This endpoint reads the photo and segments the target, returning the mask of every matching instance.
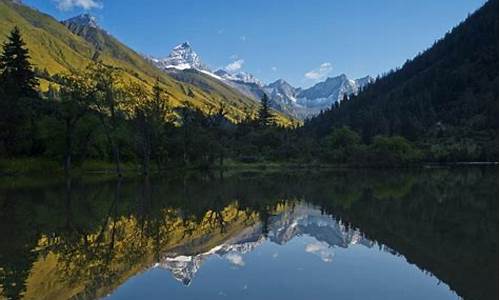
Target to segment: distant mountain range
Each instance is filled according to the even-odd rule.
[[[167,57],[163,58],[145,57],[159,68],[170,74],[178,74],[183,71],[187,70],[191,71],[195,70],[217,79],[256,101],[260,101],[265,93],[270,99],[273,108],[291,116],[302,119],[316,115],[321,111],[330,108],[334,103],[339,102],[347,95],[357,94],[360,90],[373,81],[372,77],[368,76],[355,80],[351,80],[344,74],[332,78],[328,78],[324,81],[319,83],[307,89],[298,88],[294,87],[284,80],[280,79],[270,84],[266,84],[251,74],[244,72],[229,72],[223,69],[213,71],[206,65],[202,61],[200,57],[193,49],[189,42],[185,42],[175,47]]]
[[[31,8],[20,1],[0,0],[0,36],[5,37],[15,25],[20,28],[32,56],[32,61],[39,70],[45,70],[50,74],[65,72],[72,72],[83,69],[93,61],[100,60],[121,70],[122,76],[128,80],[139,81],[151,87],[158,78],[169,95],[172,105],[176,106],[189,103],[207,112],[222,104],[228,112],[228,117],[234,121],[240,120],[250,112],[255,112],[263,95],[267,94],[271,101],[271,106],[280,113],[276,113],[279,124],[292,124],[293,119],[304,119],[330,107],[336,102],[341,101],[344,95],[355,94],[373,79],[367,77],[353,81],[343,75],[327,79],[308,89],[297,88],[280,79],[268,85],[251,74],[243,72],[229,72],[225,70],[212,70],[206,65],[188,42],[177,45],[166,58],[159,59],[140,55],[131,49],[100,27],[96,18],[87,13],[59,22],[50,16]],[[42,90],[46,90],[51,81],[48,77],[41,80]]]
[[[263,233],[263,223],[248,227],[223,243],[205,252],[192,254],[178,253],[165,254],[161,260],[156,266],[169,270],[175,279],[186,285],[190,284],[205,260],[214,255],[225,259],[234,265],[240,267],[245,264],[243,255],[256,249],[268,240],[279,245],[283,245],[299,236],[306,235],[314,238],[318,242],[305,247],[304,251],[317,256],[325,262],[331,262],[333,258],[335,247],[347,248],[358,243],[371,248],[375,243],[365,238],[359,231],[346,226],[341,222],[334,219],[330,216],[322,214],[320,210],[301,205],[292,210],[288,210],[278,215],[269,218],[266,238]]]

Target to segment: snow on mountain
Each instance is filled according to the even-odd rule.
[[[220,69],[216,71],[215,70],[214,74],[219,75],[218,76],[227,80],[243,83],[251,84],[255,84],[259,86],[264,86],[264,83],[256,78],[256,77],[249,73],[245,72],[230,73],[222,69]]]
[[[203,63],[198,55],[192,48],[189,42],[185,42],[180,44],[173,48],[168,57],[160,59],[150,57],[149,59],[159,68],[165,70],[172,69],[181,70],[192,69],[196,69],[202,71],[206,71],[210,72],[209,68]]]
[[[264,229],[262,223],[246,228],[222,244],[215,247],[206,252],[193,255],[173,254],[166,254],[158,266],[170,271],[175,279],[186,285],[190,284],[205,260],[212,256],[217,256],[226,260],[237,268],[245,265],[244,254],[251,252],[268,241],[276,244],[283,245],[299,236],[306,235],[314,238],[317,242],[306,246],[305,251],[319,257],[326,262],[332,262],[335,247],[347,248],[352,245],[360,244],[370,248],[375,244],[363,236],[360,231],[347,226],[343,223],[327,215],[322,214],[320,210],[314,209],[304,205],[300,205],[291,210],[269,218],[267,230],[267,236],[263,234]]]
[[[87,26],[93,28],[99,28],[97,21],[97,18],[87,13],[85,13],[66,20],[61,23],[66,24],[71,24],[79,26]]]
[[[286,105],[294,105],[297,101],[297,95],[300,90],[290,85],[289,83],[282,79],[280,79],[266,86],[265,89],[268,94],[273,101]]]
[[[203,63],[201,59],[188,42],[184,42],[173,49],[168,57],[161,59],[149,57],[147,58],[159,68],[168,72],[176,72],[191,69],[193,69],[210,76],[221,81],[256,101],[260,101],[264,94],[268,96],[272,107],[277,110],[289,115],[302,119],[318,114],[322,110],[330,108],[333,104],[342,100],[345,95],[357,94],[362,88],[374,80],[369,76],[354,80],[350,79],[344,74],[335,77],[329,78],[307,89],[295,88],[284,80],[280,79],[267,85],[263,82],[251,74],[246,72],[229,72],[223,68],[213,72]]]
[[[357,94],[360,89],[372,81],[370,77],[366,77],[356,80],[349,79],[344,73],[336,77],[328,78],[322,82],[318,83],[312,87],[302,91],[298,96],[299,98],[299,104],[308,107],[318,107],[327,108],[336,102],[340,102],[344,96],[348,95]]]
[[[370,76],[366,76],[362,78],[360,78],[355,80],[355,84],[357,85],[358,89],[362,89],[363,88],[367,85],[373,82],[375,80]]]

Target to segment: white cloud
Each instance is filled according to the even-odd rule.
[[[234,54],[230,56],[230,59],[232,60],[236,60],[240,57],[236,54]]]
[[[95,8],[102,8],[103,4],[100,0],[52,0],[56,2],[58,9],[65,11],[72,10],[70,9],[77,8],[82,8],[86,10],[89,10]]]
[[[243,67],[244,61],[243,59],[239,59],[227,65],[224,69],[228,72],[235,72],[239,70]]]
[[[315,242],[313,243],[307,244],[305,250],[308,253],[310,253],[315,255],[321,258],[324,262],[329,263],[333,261],[334,254],[333,249],[329,247],[326,243],[321,242]]]
[[[275,72],[279,69],[275,66],[274,66],[270,69],[274,72]]]
[[[241,255],[233,253],[229,253],[231,254],[226,255],[226,257],[225,257],[229,262],[235,266],[241,267],[245,266],[245,263]]]
[[[319,80],[323,79],[332,71],[333,67],[331,63],[327,62],[326,62],[322,64],[317,68],[308,72],[303,75],[308,79],[315,80]]]
[[[240,35],[240,40],[245,42],[247,39],[248,38],[244,35],[242,35],[241,37]]]

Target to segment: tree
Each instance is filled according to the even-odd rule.
[[[145,89],[143,85],[136,83],[130,83],[128,89],[130,100],[134,107],[134,114],[133,118],[136,128],[138,149],[141,157],[142,157],[143,173],[146,176],[149,172],[149,166],[151,158],[155,160],[159,169],[165,161],[166,151],[165,143],[166,135],[166,126],[170,119],[171,113],[168,104],[168,99],[165,95],[157,79],[152,93]]]
[[[371,158],[370,159],[372,164],[388,166],[403,165],[413,162],[419,159],[421,154],[410,142],[403,137],[399,136],[388,137],[384,136],[375,136],[369,149]]]
[[[38,93],[38,81],[32,65],[30,62],[29,50],[25,47],[26,45],[21,36],[20,30],[16,27],[14,27],[3,46],[2,45],[3,51],[0,57],[0,84],[4,92],[8,93],[15,98],[26,97],[37,97]]]
[[[339,162],[345,163],[354,153],[360,145],[361,141],[359,134],[352,130],[346,127],[340,128],[334,128],[330,135],[326,137],[327,152],[329,157],[333,160]]]
[[[56,117],[63,122],[65,134],[64,153],[64,168],[66,172],[70,171],[72,164],[72,159],[74,148],[76,130],[79,122],[89,110],[93,95],[88,81],[87,79],[77,74],[67,76],[62,75],[62,83],[60,91],[59,101],[56,105],[55,113]]]
[[[258,125],[261,127],[266,127],[271,125],[274,123],[273,116],[270,110],[270,101],[267,95],[268,94],[264,94],[261,100],[261,105],[258,114]]]
[[[19,30],[16,26],[11,32],[6,41],[2,47],[2,53],[0,56],[0,89],[3,94],[0,100],[0,111],[2,112],[0,118],[0,143],[7,155],[17,154],[27,141],[31,141],[31,145],[27,146],[33,148],[34,142],[35,127],[34,126],[35,102],[38,95],[38,84],[33,67],[29,60],[30,59],[29,52]]]
[[[116,172],[120,177],[122,174],[120,152],[120,131],[122,123],[124,119],[125,99],[123,89],[119,86],[118,75],[115,68],[111,67],[99,62],[88,66],[86,75],[93,83],[92,89],[93,97],[93,107],[99,114],[103,129],[113,154],[113,159],[115,163]]]
[[[167,151],[166,147],[167,127],[175,121],[174,116],[169,106],[169,99],[160,85],[159,79],[158,78],[155,85],[153,88],[153,96],[147,107],[149,119],[152,129],[152,152],[153,158],[156,162],[159,169],[163,166],[166,161],[166,157]]]
[[[210,128],[213,132],[215,138],[214,142],[215,150],[218,154],[219,160],[219,165],[222,169],[225,155],[227,153],[227,149],[229,145],[228,133],[232,126],[230,122],[226,119],[227,111],[225,107],[222,103],[215,113],[209,113],[209,124]]]

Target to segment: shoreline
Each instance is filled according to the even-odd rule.
[[[426,162],[420,162],[403,165],[393,165],[361,164],[357,165],[347,164],[335,164],[314,162],[310,163],[288,162],[264,162],[246,163],[229,160],[221,167],[217,165],[206,168],[197,166],[177,167],[168,167],[160,171],[153,169],[150,173],[151,177],[165,174],[199,172],[231,172],[235,171],[239,172],[252,171],[258,172],[275,171],[287,171],[342,170],[371,169],[411,169],[453,167],[484,166],[498,166],[499,162]],[[42,158],[18,158],[10,160],[0,160],[0,179],[20,177],[38,177],[42,176],[61,177],[67,177],[63,169],[57,161],[50,160]],[[70,177],[85,177],[94,176],[101,177],[116,176],[114,169],[114,164],[108,162],[98,161],[88,161],[81,166],[74,169],[69,173]],[[122,163],[123,177],[129,177],[144,176],[141,171],[141,165],[130,163]]]

